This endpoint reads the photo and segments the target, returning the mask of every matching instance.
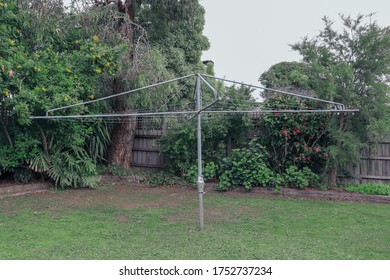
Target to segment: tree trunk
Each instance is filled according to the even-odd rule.
[[[330,169],[328,177],[328,187],[332,188],[337,187],[337,181],[338,167],[340,166],[334,166]],[[345,133],[346,115],[344,114],[342,114],[340,118],[339,128],[339,132],[341,135]],[[338,140],[337,142],[337,146],[340,147],[341,147],[342,143],[341,140]]]
[[[124,118],[120,118],[118,123],[115,124],[113,128],[111,138],[111,142],[110,146],[108,150],[107,160],[109,164],[113,164],[128,168],[130,167],[132,159],[132,152],[134,141],[135,132],[137,124],[137,117],[126,117]],[[120,96],[116,102],[114,107],[116,112],[126,113],[130,113],[133,111],[127,107],[126,96]],[[114,80],[114,92],[117,93],[123,92],[123,89],[119,80]]]
[[[328,186],[329,188],[333,188],[337,187],[337,167],[333,168],[332,168],[329,173],[328,180]]]
[[[134,142],[134,138],[136,126],[136,117],[131,117],[115,125],[113,130],[112,141],[110,147],[108,151],[108,155],[107,159],[109,163],[122,166],[126,168],[130,167],[132,159],[132,150]]]
[[[5,135],[7,139],[8,143],[11,147],[13,147],[13,143],[8,131],[6,126],[2,119],[1,120],[1,115],[0,117],[0,123],[3,129]]]
[[[132,159],[132,152],[134,141],[134,136],[137,122],[135,117],[128,117],[130,118],[121,119],[119,123],[115,124],[112,133],[112,140],[109,148],[107,157],[108,163],[122,166],[126,168],[130,167]],[[127,15],[133,23],[135,19],[135,13],[133,5],[133,0],[128,0],[124,1],[118,1],[117,6],[119,11]],[[132,53],[133,47],[133,35],[134,31],[131,25],[128,29],[127,27],[125,36],[128,43],[128,53],[127,55],[129,60],[133,59]],[[124,97],[119,98],[115,104],[114,109],[117,112],[130,112],[132,111],[127,104],[125,95]],[[115,94],[125,91],[120,81],[116,80],[114,82],[114,94]]]

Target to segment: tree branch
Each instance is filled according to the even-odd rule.
[[[41,126],[37,123],[36,124],[41,135],[42,144],[45,156],[48,158],[49,158],[48,148],[46,135],[45,135],[43,130]]]
[[[12,140],[6,127],[2,119],[0,117],[0,122],[2,126],[8,142],[11,147],[13,147],[13,145]]]

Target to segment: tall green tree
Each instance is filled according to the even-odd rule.
[[[198,0],[170,0],[166,1],[156,0],[129,0],[109,1],[91,1],[91,5],[95,10],[100,9],[104,16],[105,11],[115,8],[119,16],[114,18],[116,30],[112,29],[128,44],[128,52],[123,61],[125,62],[122,74],[118,75],[111,87],[114,94],[133,88],[143,86],[175,76],[181,76],[197,72],[204,72],[205,68],[201,61],[201,53],[209,47],[208,39],[202,34],[204,25],[204,10]],[[112,164],[116,164],[127,167],[131,164],[133,142],[136,125],[136,117],[124,122],[116,124],[112,131],[112,140],[108,154],[108,161]],[[117,99],[112,110],[126,112],[134,111],[136,104],[141,102],[145,105],[148,101],[148,96],[143,96],[141,100],[130,99],[125,97]],[[151,104],[155,104],[155,100],[149,100]]]
[[[324,18],[324,29],[314,38],[305,38],[300,42],[292,45],[292,49],[297,51],[303,56],[303,61],[309,68],[310,87],[314,89],[318,97],[345,104],[349,108],[355,108],[360,110],[357,115],[343,114],[334,117],[327,129],[329,138],[329,158],[327,162],[327,170],[329,174],[329,185],[335,187],[338,168],[357,161],[359,157],[360,148],[370,142],[379,141],[381,137],[389,134],[389,99],[390,65],[390,30],[388,26],[382,27],[377,24],[372,15],[360,15],[355,18],[340,15],[343,28],[340,32],[335,29],[331,20]]]

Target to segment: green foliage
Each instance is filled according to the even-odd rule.
[[[247,190],[251,190],[254,186],[268,186],[273,178],[277,175],[267,166],[266,161],[268,154],[264,147],[255,141],[252,141],[248,147],[233,150],[231,157],[224,159],[221,169],[222,173],[219,178],[219,182],[217,188],[220,191],[225,191],[235,187],[243,187]]]
[[[344,165],[356,162],[358,159],[357,155],[361,146],[373,141],[379,141],[389,133],[389,94],[389,77],[390,54],[389,50],[390,36],[390,27],[379,27],[371,15],[359,15],[355,18],[348,17],[341,15],[342,31],[336,31],[331,20],[324,18],[324,29],[313,39],[305,38],[299,43],[295,44],[291,47],[300,53],[309,70],[310,87],[314,90],[318,97],[345,104],[349,108],[360,109],[357,115],[335,116],[332,122],[327,127],[329,138],[327,145],[329,149],[330,159],[327,163],[328,172]],[[334,176],[332,184],[335,184],[335,171]]]
[[[264,86],[268,88],[284,88],[293,86],[302,90],[305,89],[310,89],[309,82],[310,82],[309,77],[309,67],[305,63],[297,62],[281,62],[270,67],[270,69],[262,74],[259,79]]]
[[[201,62],[202,51],[209,49],[209,41],[203,34],[203,30],[205,22],[204,13],[204,9],[198,0],[191,0],[183,2],[177,1],[155,1],[146,0],[139,1],[139,5],[136,10],[138,17],[139,23],[146,28],[151,46],[159,50],[166,59],[167,63],[166,68],[176,76],[181,76],[191,73],[204,72],[204,67]]]
[[[63,188],[76,187],[74,186],[83,187],[90,187],[94,188],[97,187],[98,179],[96,175],[96,165],[94,161],[89,157],[86,151],[82,148],[77,146],[73,146],[68,149],[60,150],[55,153],[51,158],[51,164],[48,171],[48,176],[54,180],[56,187]]]
[[[19,168],[14,171],[14,178],[15,182],[18,182],[27,183],[31,180],[32,176],[32,172],[30,169],[24,168]]]
[[[103,159],[103,155],[110,140],[108,126],[102,123],[94,125],[80,122],[46,121],[31,121],[30,115],[44,115],[47,110],[95,99],[100,95],[100,83],[111,79],[121,68],[121,58],[126,49],[122,43],[112,47],[101,41],[97,35],[84,33],[78,26],[84,24],[82,14],[66,14],[60,1],[45,1],[27,8],[24,3],[8,0],[0,9],[0,87],[1,129],[7,137],[0,139],[0,171],[15,170],[28,165],[30,169],[54,180],[57,185],[62,187],[95,186],[95,162]],[[81,106],[66,110],[67,114],[97,113],[103,106]]]
[[[224,191],[228,190],[234,187],[243,187],[247,190],[250,190],[254,187],[265,187],[274,188],[277,192],[283,187],[294,187],[302,189],[306,187],[312,187],[323,188],[320,182],[319,176],[306,166],[300,168],[295,165],[291,165],[279,172],[269,164],[273,162],[271,152],[267,151],[266,147],[262,145],[256,139],[251,141],[248,147],[233,150],[232,155],[224,160],[221,169],[221,173],[219,177],[219,182],[217,186],[217,190]]]
[[[20,166],[24,166],[39,150],[39,141],[36,139],[31,139],[28,133],[23,133],[21,132],[15,140],[13,146],[7,145],[0,146],[0,170],[7,171],[18,168]]]
[[[221,162],[226,156],[228,147],[228,143],[233,143],[236,147],[245,144],[246,134],[253,125],[250,117],[241,114],[231,115],[216,114],[211,117],[202,117],[202,156],[205,163],[213,162],[217,164]],[[187,173],[193,164],[194,160],[197,156],[197,124],[195,120],[172,124],[170,129],[160,140],[162,147],[162,151],[169,159],[169,163],[167,167],[171,172],[183,175]],[[252,102],[251,92],[248,88],[242,87],[238,88],[234,87],[224,87],[222,83],[217,83],[215,86],[218,90],[221,96],[229,97],[230,102],[226,108],[234,109],[235,107]],[[207,104],[212,102],[212,96],[204,94],[203,102]]]
[[[213,162],[208,162],[207,164],[203,164],[202,171],[203,178],[204,182],[209,182],[215,179],[216,179],[217,171],[217,165]],[[185,175],[185,179],[195,185],[197,184],[198,176],[198,166],[197,164],[193,164],[186,173]]]
[[[301,170],[297,170],[299,169],[295,166],[288,166],[290,167],[286,168],[284,175],[283,173],[284,184],[288,186],[296,187],[302,189],[306,187],[316,187],[318,183],[319,179],[319,176],[314,173],[307,167],[303,167],[303,169]]]
[[[163,135],[160,141],[162,145],[162,152],[169,157],[169,165],[166,167],[173,172],[181,175],[185,174],[185,171],[188,170],[196,156],[196,132],[191,124],[186,124],[178,130],[173,130]]]
[[[354,192],[366,194],[375,195],[390,195],[390,185],[380,184],[349,184],[343,186],[344,189],[349,192]]]
[[[96,161],[100,161],[100,162],[105,160],[104,157],[107,150],[107,148],[111,140],[110,129],[109,125],[106,123],[101,121],[99,122],[94,122],[93,125],[93,130],[92,134],[88,137],[86,141],[88,152],[90,157]]]

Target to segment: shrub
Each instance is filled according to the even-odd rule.
[[[96,171],[96,163],[92,159],[88,157],[86,149],[76,146],[72,146],[67,149],[59,150],[52,156],[48,172],[48,176],[55,182],[56,187],[62,188],[77,187],[89,187],[96,188],[99,180]]]
[[[208,182],[211,181],[216,178],[217,169],[217,165],[213,162],[208,162],[210,163],[205,164],[202,169],[203,177],[204,182]],[[195,185],[197,184],[198,172],[198,166],[199,165],[195,164],[190,167],[190,168],[185,175],[185,179],[189,182],[193,183]]]
[[[101,89],[103,81],[109,81],[120,69],[122,55],[126,50],[126,46],[122,44],[111,46],[98,40],[97,36],[88,31],[75,28],[83,19],[76,14],[69,15],[62,9],[53,2],[56,7],[51,14],[42,12],[46,17],[35,17],[42,8],[48,8],[44,4],[30,7],[32,9],[21,9],[16,1],[7,1],[0,9],[0,102],[2,110],[1,116],[0,157],[0,173],[16,171],[14,178],[19,181],[27,181],[29,176],[28,168],[42,176],[51,178],[60,187],[96,186],[96,161],[101,160],[109,140],[109,127],[103,123],[69,122],[53,120],[49,121],[31,120],[30,116],[43,115],[47,110],[91,100],[106,94]],[[91,114],[101,112],[104,105],[80,106],[67,110],[67,114]],[[65,23],[63,32],[53,32],[57,27],[46,20]],[[41,22],[47,28],[43,32]]]
[[[249,146],[247,148],[237,149],[233,150],[231,157],[224,159],[222,166],[222,173],[219,178],[219,183],[217,186],[217,190],[221,191],[225,191],[235,187],[243,187],[247,190],[251,190],[254,186],[268,186],[277,175],[267,166],[265,160],[268,154],[263,146],[262,146],[255,140],[250,142]]]
[[[326,134],[326,127],[329,121],[329,116],[325,114],[285,114],[276,112],[273,114],[264,116],[259,120],[263,127],[264,136],[262,138],[262,144],[271,151],[269,160],[274,172],[282,173],[290,166],[294,165],[301,169],[304,167],[317,167],[321,168],[328,156],[323,146]],[[270,96],[265,103],[265,108],[275,110],[287,110],[291,109],[298,110],[306,110],[316,108],[321,108],[320,104],[309,100],[300,100],[292,97],[284,96]]]
[[[169,159],[169,163],[167,169],[172,172],[181,175],[185,174],[185,171],[189,169],[193,160],[196,156],[196,131],[190,124],[186,124],[177,130],[173,130],[162,136],[160,140],[162,144],[162,151]]]
[[[305,167],[301,170],[300,170],[295,166],[289,166],[283,175],[284,182],[283,182],[286,186],[295,187],[302,189],[306,187],[312,186],[314,187],[318,185],[319,177],[319,176],[314,173],[307,167]]]
[[[26,168],[19,168],[14,171],[14,178],[15,182],[18,182],[27,183],[31,180],[32,176],[32,172],[30,169]]]

